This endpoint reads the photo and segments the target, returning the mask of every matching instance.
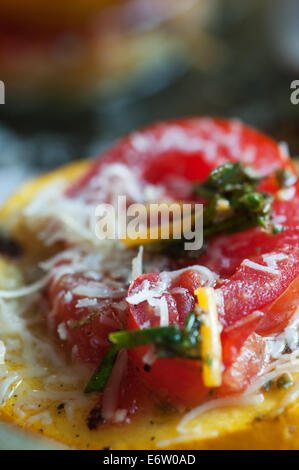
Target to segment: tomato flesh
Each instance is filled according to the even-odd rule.
[[[297,276],[289,285],[285,291],[271,304],[264,309],[264,313],[262,321],[258,324],[257,332],[262,335],[267,335],[275,333],[282,330],[288,323],[291,318],[295,313],[298,307],[299,291],[299,276]]]
[[[59,338],[62,346],[71,352],[73,359],[79,359],[84,362],[91,363],[97,365],[107,351],[110,345],[108,339],[108,335],[112,332],[123,327],[127,320],[127,311],[119,308],[119,306],[124,304],[125,295],[123,294],[113,299],[99,299],[96,305],[86,306],[86,302],[80,308],[80,301],[87,301],[85,296],[73,293],[78,287],[86,285],[91,281],[83,272],[76,274],[65,274],[56,280],[54,275],[46,291],[50,312],[48,315],[47,320],[50,331]]]
[[[284,157],[277,143],[267,136],[237,121],[202,117],[160,122],[132,133],[122,139],[106,151],[102,153],[91,168],[90,171],[68,189],[67,194],[73,197],[86,193],[89,189],[94,177],[100,174],[107,165],[117,162],[128,166],[137,176],[141,184],[149,183],[160,184],[176,199],[180,198],[180,185],[176,184],[182,179],[188,182],[205,179],[211,170],[221,165],[227,161],[240,161],[246,164],[251,165],[264,175],[271,175],[276,168],[289,168],[294,171],[294,168],[290,160]]]

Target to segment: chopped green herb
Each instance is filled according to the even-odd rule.
[[[85,389],[85,393],[89,393],[94,391],[103,392],[110,375],[118,353],[122,349],[132,348],[149,344],[153,344],[155,348],[155,354],[160,358],[178,357],[191,359],[200,360],[200,328],[201,320],[195,312],[191,312],[186,319],[184,327],[181,331],[177,325],[149,328],[140,330],[120,331],[113,332],[109,335],[109,339],[113,345],[110,348],[104,357],[101,363],[92,376]]]
[[[289,170],[287,169],[277,169],[275,172],[276,179],[278,184],[280,188],[285,188],[291,186],[296,183],[297,179],[297,176]]]
[[[194,194],[210,199],[214,196],[216,191],[224,197],[238,191],[242,193],[252,191],[256,186],[258,182],[262,179],[260,175],[257,174],[253,168],[249,166],[245,166],[238,162],[236,163],[228,162],[211,171],[207,179],[203,182],[194,184]]]
[[[180,340],[181,334],[180,329],[176,326],[170,326],[168,327],[163,327],[147,328],[139,330],[122,331],[118,331],[114,332],[109,335],[109,339],[113,344],[117,345],[119,349],[126,348],[131,348],[154,343],[158,345],[167,343],[172,344],[177,344]]]
[[[85,393],[95,392],[93,391],[102,392],[106,385],[109,378],[115,362],[119,351],[118,346],[112,345],[104,357],[101,363],[92,376],[87,385],[85,389]]]
[[[292,376],[288,373],[284,373],[277,381],[277,387],[280,389],[286,389],[290,387],[293,383],[293,381]]]
[[[78,320],[75,320],[69,323],[70,328],[76,328],[84,326],[92,322],[96,316],[98,316],[101,314],[98,312],[92,312]]]
[[[276,225],[273,225],[272,229],[272,233],[275,235],[285,230],[285,227],[283,225],[279,224],[274,224]]]
[[[261,226],[267,230],[271,227],[271,219],[273,196],[264,192],[256,191],[257,184],[263,179],[250,167],[245,166],[240,163],[231,163],[229,162],[211,171],[205,182],[195,183],[193,189],[195,195],[206,198],[208,201],[204,208],[204,236],[209,236],[223,232],[230,233],[247,229],[256,226]]]
[[[228,162],[211,171],[206,180],[202,182],[195,182],[193,185],[193,195],[206,199],[203,211],[203,234],[205,239],[219,233],[233,233],[248,229],[257,226],[261,226],[270,233],[276,234],[283,230],[283,226],[273,225],[272,220],[272,204],[274,199],[271,194],[257,190],[258,184],[263,178],[255,172],[253,168],[244,165],[239,162],[236,163]],[[205,250],[205,245],[198,251],[192,250],[184,251],[184,244],[185,240],[183,235],[181,239],[175,239],[163,240],[145,245],[145,249],[150,252],[167,254],[168,256],[197,257]]]
[[[267,381],[264,385],[264,389],[265,391],[269,391],[274,384],[275,383],[271,380]]]
[[[201,321],[195,313],[191,311],[186,320],[182,332],[177,325],[162,327],[149,328],[140,330],[120,331],[109,334],[109,340],[120,349],[136,347],[149,344],[154,344],[156,355],[161,358],[174,357],[180,357],[192,359],[200,359],[200,353],[199,349],[200,337],[199,333]]]

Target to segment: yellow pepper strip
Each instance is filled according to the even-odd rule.
[[[182,237],[183,229],[186,225],[192,227],[195,220],[200,214],[195,214],[193,209],[190,214],[184,215],[183,210],[184,202],[172,202],[170,203],[166,203],[152,204],[151,207],[147,206],[148,218],[148,223],[151,216],[155,214],[157,218],[160,212],[161,217],[165,216],[166,220],[165,223],[158,223],[158,225],[149,224],[149,228],[145,227],[144,232],[140,230],[137,234],[128,232],[125,238],[120,239],[122,243],[129,247],[143,245],[158,242],[161,240],[165,240],[174,238],[177,239]],[[169,214],[173,211],[172,207],[175,207],[172,220],[169,219]]]
[[[222,377],[221,371],[222,363],[222,349],[220,337],[220,330],[218,320],[218,316],[214,289],[210,287],[197,288],[194,293],[197,297],[197,303],[194,310],[200,315],[202,320],[201,330],[201,350],[203,365],[203,378],[204,384],[208,387],[217,387],[221,385]]]

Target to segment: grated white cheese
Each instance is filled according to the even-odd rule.
[[[60,339],[62,340],[66,340],[67,338],[67,331],[65,323],[64,324],[63,322],[59,324],[57,328],[57,332],[59,336]]]
[[[146,353],[146,355],[145,353],[142,359],[144,363],[151,366],[152,365],[153,365],[157,358],[156,354],[155,353],[155,347],[152,345],[151,345]]]
[[[296,193],[296,189],[295,186],[290,186],[292,187],[280,189],[277,193],[276,195],[277,199],[283,201],[287,201],[292,200]]]
[[[121,387],[122,380],[126,373],[127,369],[127,363],[128,359],[126,350],[119,351],[119,353],[111,374],[108,380],[107,384],[103,393],[102,406],[102,417],[107,420],[111,420],[116,412],[118,403],[120,387]]]
[[[151,285],[149,281],[146,279],[138,286],[135,289],[126,299],[129,304],[133,305],[137,305],[142,302],[147,301],[155,310],[155,314],[160,317],[160,326],[169,326],[169,319],[168,304],[166,298],[162,296],[170,286],[172,280],[187,270],[194,269],[200,272],[202,276],[202,281],[201,285],[211,286],[216,284],[217,275],[204,266],[195,265],[190,267],[170,272],[165,271],[159,274],[159,278],[158,281]]]
[[[121,285],[116,283],[111,287],[104,283],[96,283],[91,281],[86,284],[82,284],[74,288],[71,292],[74,294],[91,298],[118,298],[125,295],[126,291]]]
[[[76,308],[83,308],[88,307],[86,308],[93,307],[94,307],[98,305],[98,299],[94,298],[82,298],[84,299],[79,299],[76,304]]]
[[[276,411],[277,414],[281,414],[287,407],[289,405],[295,402],[299,396],[299,383],[296,384],[296,385],[292,387],[290,391],[288,391],[279,404],[279,409],[277,410]]]
[[[131,280],[133,280],[137,277],[143,273],[143,255],[144,247],[140,245],[137,256],[133,258],[132,263],[132,269]]]
[[[49,278],[47,275],[38,281],[30,285],[11,290],[0,290],[0,298],[7,299],[14,299],[16,298],[28,296],[41,290],[49,282]]]
[[[271,267],[262,265],[254,262],[248,259],[246,259],[242,261],[241,265],[249,267],[255,270],[256,271],[260,271],[268,273],[275,275],[279,275],[280,273],[280,271]]]
[[[166,281],[161,280],[157,283],[159,284],[151,285],[147,279],[142,282],[142,284],[137,288],[137,292],[132,294],[126,299],[129,304],[136,305],[146,300],[155,310],[155,314],[160,317],[160,326],[167,326],[169,323],[169,318],[167,300],[163,297],[161,297],[170,284],[170,280]]]
[[[162,440],[157,442],[157,446],[161,448],[167,447],[179,443],[189,441],[196,439],[202,439],[216,437],[220,434],[217,429],[206,432],[202,430],[202,425],[200,421],[201,415],[218,408],[235,407],[257,405],[261,404],[264,400],[263,394],[257,394],[248,396],[241,395],[231,396],[210,401],[203,404],[189,411],[178,424],[177,429],[179,435],[168,439]]]
[[[198,418],[203,414],[213,409],[218,408],[224,407],[245,406],[260,404],[264,401],[264,394],[246,395],[240,395],[230,396],[209,401],[189,411],[183,418],[179,423],[177,427],[177,431],[182,434],[189,433],[195,431],[195,433],[201,430],[201,426],[196,423],[192,426],[187,427],[193,421]]]
[[[173,294],[181,294],[183,295],[189,292],[188,291],[186,288],[179,287],[176,287],[172,289],[171,289],[170,293]]]
[[[125,421],[128,413],[128,410],[124,409],[117,409],[114,413],[112,420],[115,423],[120,423]]]
[[[163,448],[171,446],[175,444],[180,444],[181,442],[185,442],[192,441],[195,439],[207,439],[211,437],[216,437],[220,434],[219,433],[218,431],[203,432],[198,429],[195,433],[195,431],[189,434],[183,434],[179,436],[171,437],[168,439],[164,439],[160,441],[157,442],[157,447]]]
[[[66,303],[70,303],[72,301],[73,297],[72,293],[69,291],[67,291],[64,296],[64,300]]]
[[[278,143],[279,148],[281,157],[286,161],[289,159],[290,155],[289,147],[287,143],[287,142],[282,141]]]
[[[262,257],[263,260],[269,268],[270,268],[277,271],[278,272],[279,268],[277,262],[280,261],[287,259],[288,257],[286,254],[282,253],[271,253],[269,254],[263,254]]]
[[[22,382],[22,378],[16,373],[10,373],[9,375],[0,382],[0,406],[3,406],[10,397],[15,393],[16,389],[20,386]]]
[[[198,430],[197,432],[193,431],[193,432],[189,434],[185,434],[177,436],[167,439],[161,440],[156,443],[157,447],[162,448],[168,447],[175,444],[180,443],[191,441],[195,439],[205,439],[219,436],[219,432],[216,430],[208,432],[203,432]]]
[[[0,365],[3,365],[5,362],[5,358],[6,348],[4,342],[0,340]]]
[[[44,412],[39,413],[31,416],[26,420],[28,424],[32,424],[36,422],[40,421],[42,425],[48,425],[52,423],[52,419],[50,414],[48,411],[44,411]]]

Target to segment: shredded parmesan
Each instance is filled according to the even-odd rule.
[[[4,405],[9,398],[14,394],[16,389],[19,387],[22,382],[22,378],[16,373],[12,373],[9,375],[4,379],[0,382],[0,406]]]
[[[159,274],[159,278],[158,281],[151,285],[149,281],[146,279],[138,286],[135,289],[126,299],[129,304],[133,305],[137,305],[146,300],[154,309],[156,315],[160,317],[160,325],[165,326],[169,325],[169,319],[168,304],[166,298],[163,296],[171,284],[171,281],[185,271],[192,269],[199,271],[202,275],[202,285],[215,285],[218,276],[207,268],[199,265],[197,265],[190,267],[175,271],[169,272],[165,271]]]
[[[107,420],[112,419],[117,409],[120,388],[122,380],[125,375],[127,368],[127,363],[128,359],[126,350],[122,350],[118,355],[117,359],[115,363],[111,374],[109,378],[103,394],[102,407],[102,417]]]
[[[42,425],[47,425],[52,423],[52,419],[50,413],[47,411],[45,411],[31,416],[27,419],[27,423],[30,424],[40,421]]]
[[[146,353],[142,358],[143,362],[144,363],[150,366],[153,365],[157,358],[156,354],[155,353],[155,347],[152,345],[151,345]]]
[[[66,340],[67,338],[67,330],[65,324],[66,323],[60,323],[57,328],[57,332],[59,336],[60,339],[62,340]]]
[[[246,266],[258,271],[266,272],[271,274],[276,275],[280,274],[280,271],[271,267],[262,265],[254,262],[248,259],[245,259],[241,264],[242,266]]]
[[[287,143],[287,142],[282,141],[278,144],[279,146],[280,154],[282,158],[286,161],[289,159],[290,155],[289,147]]]
[[[98,305],[98,303],[99,303],[97,298],[82,298],[84,299],[79,299],[76,304],[76,308],[85,308],[94,307]]]
[[[44,287],[45,287],[49,280],[49,276],[45,276],[45,277],[38,281],[28,286],[25,286],[18,289],[10,290],[0,290],[0,298],[7,299],[14,299],[16,298],[28,296],[39,291]]]
[[[72,290],[72,293],[78,295],[91,298],[118,298],[126,294],[126,292],[123,287],[120,286],[120,284],[114,283],[114,285],[110,287],[106,283],[102,283],[88,282],[90,283],[80,285]]]
[[[213,409],[225,407],[245,406],[261,404],[264,400],[264,394],[257,394],[255,395],[245,395],[231,396],[227,397],[209,401],[193,409],[186,414],[185,415],[177,427],[177,431],[182,434],[186,434],[192,432],[197,432],[201,430],[201,426],[196,423],[193,427],[187,426],[193,421],[198,418],[203,414]]]
[[[143,273],[143,260],[142,262],[143,254],[143,250],[144,250],[143,246],[139,246],[139,248],[137,256],[133,258],[132,263],[132,272],[131,279],[133,280],[137,277]]]
[[[3,365],[5,362],[5,358],[6,348],[4,342],[0,340],[0,365]]]
[[[276,195],[277,199],[283,201],[287,201],[292,200],[296,193],[296,189],[295,186],[290,186],[292,187],[280,189],[277,193]]]
[[[299,396],[299,383],[296,384],[296,385],[292,387],[290,391],[287,392],[279,404],[279,410],[276,411],[278,415],[279,414],[282,413],[285,409],[289,405],[295,402]]]
[[[265,262],[268,267],[279,272],[279,268],[277,262],[280,261],[287,259],[288,257],[286,254],[282,253],[272,253],[268,254],[263,254],[262,257],[263,261]]]
[[[168,447],[178,443],[194,441],[192,440],[197,439],[204,439],[209,438],[216,437],[220,434],[219,433],[216,429],[215,431],[207,432],[193,432],[189,434],[185,434],[181,435],[171,438],[162,440],[157,442],[157,447],[162,448]]]

